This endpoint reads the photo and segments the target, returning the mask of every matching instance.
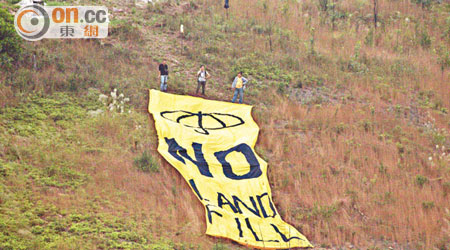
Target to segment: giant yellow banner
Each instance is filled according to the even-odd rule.
[[[271,192],[267,177],[267,163],[255,153],[254,148],[258,136],[259,128],[251,116],[251,106],[216,101],[206,100],[199,98],[164,93],[154,90],[150,90],[149,112],[153,115],[159,140],[158,152],[181,173],[205,208],[207,224],[206,234],[213,236],[228,238],[245,245],[257,248],[272,249],[280,249],[298,247],[313,247],[306,238],[293,227],[282,220],[273,203]]]

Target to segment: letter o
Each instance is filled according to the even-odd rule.
[[[229,178],[235,180],[239,180],[257,178],[263,174],[261,170],[260,165],[251,147],[244,143],[242,143],[228,150],[224,151],[217,152],[214,154],[219,162],[222,164],[223,170],[224,175]],[[245,157],[250,166],[250,169],[248,173],[243,175],[237,175],[233,172],[231,164],[225,160],[227,155],[234,151],[242,153]]]
[[[58,7],[59,8],[55,8],[52,12],[52,16],[53,22],[58,23],[62,23],[65,19],[65,13],[63,9]],[[57,18],[57,13],[58,11],[60,15],[60,19]]]

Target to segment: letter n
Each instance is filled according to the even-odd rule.
[[[195,160],[190,157],[187,153],[187,150],[182,147],[177,143],[175,139],[171,139],[165,138],[166,143],[167,143],[169,148],[168,151],[173,157],[184,164],[186,164],[185,159],[189,160],[191,162],[195,165],[196,165],[201,174],[207,177],[213,177],[209,169],[209,167],[206,161],[202,152],[202,144],[199,144],[194,142],[192,145],[195,155]]]

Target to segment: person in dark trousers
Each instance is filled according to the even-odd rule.
[[[169,72],[167,62],[166,64],[166,60],[162,60],[164,61],[159,65],[159,77],[161,80],[160,90],[164,92],[168,91],[167,90],[167,85]]]
[[[246,85],[248,81],[247,79],[242,76],[242,72],[239,72],[237,76],[235,78],[232,84],[232,88],[234,92],[234,95],[232,100],[233,104],[236,100],[238,95],[239,95],[239,103],[241,104],[243,103],[243,99],[244,91]]]
[[[206,70],[204,65],[203,64],[197,74],[198,80],[197,78],[198,82],[196,93],[197,95],[201,85],[202,89],[202,95],[205,95],[205,90],[206,80],[210,78],[210,75]]]

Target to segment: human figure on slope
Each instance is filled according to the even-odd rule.
[[[169,73],[168,66],[166,62],[166,60],[162,60],[164,61],[159,65],[159,77],[161,81],[160,90],[164,92],[167,92],[168,81],[168,77]]]
[[[245,87],[248,82],[248,80],[242,76],[242,72],[239,72],[237,76],[235,78],[232,84],[232,88],[234,92],[234,95],[232,101],[233,103],[237,101],[236,100],[239,94],[239,103],[241,104],[243,103],[243,99],[244,91]]]
[[[205,90],[206,80],[210,78],[211,77],[209,73],[206,70],[204,65],[203,64],[197,74],[198,79],[197,80],[198,83],[196,93],[197,95],[198,93],[201,85],[202,89],[202,95],[205,95]]]

